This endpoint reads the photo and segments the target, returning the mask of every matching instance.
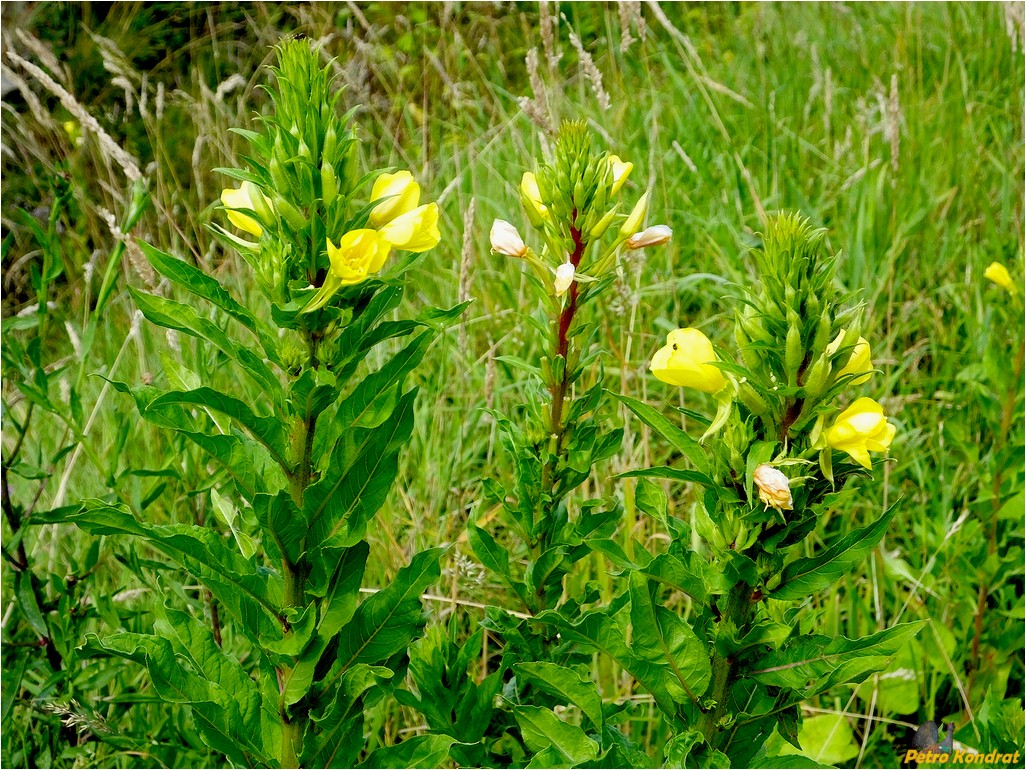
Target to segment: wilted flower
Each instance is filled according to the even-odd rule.
[[[620,229],[621,236],[628,238],[635,235],[640,229],[647,212],[649,196],[649,192],[646,191],[637,202]]]
[[[573,282],[576,270],[573,264],[568,261],[558,266],[555,271],[554,286],[555,292],[557,296],[562,296],[569,289]]]
[[[1003,264],[996,262],[992,262],[986,269],[984,273],[984,277],[1011,293],[1014,291],[1014,284],[1008,270]]]
[[[789,485],[789,478],[779,470],[771,465],[765,463],[758,466],[753,473],[753,480],[759,491],[759,499],[767,507],[772,507],[779,511],[793,509],[793,500]]]
[[[610,195],[615,195],[621,188],[626,181],[633,169],[633,163],[629,162],[623,162],[617,155],[609,155],[607,158],[612,176],[612,184],[610,190]]]
[[[379,228],[398,217],[417,208],[420,198],[420,188],[410,172],[405,170],[394,173],[385,173],[377,177],[372,188],[371,202],[382,200],[370,211],[369,220],[371,227]]]
[[[721,370],[709,363],[717,360],[711,341],[699,330],[692,327],[671,331],[667,337],[667,344],[654,355],[649,368],[656,378],[664,382],[674,385],[693,388],[708,393],[717,392],[726,382]]]
[[[527,252],[527,247],[516,228],[511,223],[497,218],[493,223],[490,233],[491,252],[513,257],[523,257]]]
[[[331,271],[340,281],[342,285],[351,285],[361,283],[371,275],[378,272],[384,264],[390,251],[391,245],[378,231],[371,229],[358,229],[344,233],[337,248],[329,238],[327,242],[327,251],[331,265]]]
[[[253,211],[259,215],[269,213],[270,205],[260,188],[251,182],[245,180],[238,189],[227,188],[222,191],[220,199],[225,208],[228,219],[235,226],[259,238],[263,230],[261,224],[254,218],[236,209],[244,209]]]
[[[437,226],[438,218],[438,206],[433,202],[415,208],[392,219],[378,231],[383,239],[396,249],[419,253],[430,249],[437,245],[440,240],[440,233]]]
[[[627,239],[626,244],[629,249],[636,249],[665,244],[672,238],[672,232],[671,228],[665,225],[655,225],[631,236]]]
[[[835,422],[825,433],[825,443],[835,449],[845,452],[866,469],[871,469],[872,465],[869,452],[886,452],[896,432],[895,426],[886,420],[881,405],[872,399],[864,397],[857,400],[836,418]]]
[[[871,358],[871,349],[867,340],[860,336],[854,346],[848,361],[837,373],[836,377],[848,375],[863,375],[852,379],[851,383],[855,385],[864,383],[870,379],[873,369]],[[846,330],[842,329],[834,340],[827,346],[827,354],[832,355],[840,348],[846,335]]]
[[[542,221],[548,218],[548,209],[542,202],[536,177],[533,172],[525,172],[522,178],[520,189],[522,200],[532,224],[536,226],[540,225]]]

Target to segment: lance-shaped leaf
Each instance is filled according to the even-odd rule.
[[[577,707],[592,723],[600,734],[604,726],[604,719],[601,698],[594,681],[585,678],[577,671],[557,664],[542,661],[516,664],[514,668],[519,680],[528,681],[543,691]]]
[[[389,585],[371,596],[358,607],[351,621],[340,630],[337,657],[329,676],[331,680],[357,663],[379,663],[406,649],[424,624],[420,595],[427,587],[437,581],[440,575],[439,560],[444,549],[434,548],[416,554],[409,565],[399,570]]]
[[[625,405],[646,424],[666,439],[676,449],[687,458],[698,471],[707,476],[709,469],[709,462],[705,451],[700,444],[679,427],[651,406],[626,396],[611,392],[611,395]]]
[[[578,726],[564,721],[555,715],[551,710],[535,706],[519,705],[514,707],[514,715],[520,728],[525,743],[531,751],[540,752],[550,748],[556,749],[567,761],[561,765],[571,767],[595,759],[598,755],[598,744]]]
[[[324,707],[310,712],[311,720],[317,729],[309,730],[304,740],[302,766],[310,768],[352,768],[364,746],[363,727],[363,696],[370,690],[389,680],[394,674],[388,668],[358,664],[346,671],[331,691]]]
[[[897,625],[863,638],[851,640],[844,637],[802,636],[790,640],[779,649],[771,652],[756,662],[752,676],[763,684],[788,688],[798,691],[804,699],[826,691],[838,684],[856,684],[864,680],[868,675],[885,667],[899,648],[913,638],[923,628],[923,620]]]
[[[771,598],[791,601],[803,599],[834,584],[854,567],[862,562],[871,550],[877,546],[883,536],[897,508],[895,503],[875,522],[865,527],[853,530],[844,536],[837,542],[815,557],[798,559],[784,567],[780,586],[769,594]]]
[[[174,391],[165,392],[150,403],[149,409],[158,409],[167,405],[187,405],[207,407],[223,414],[233,419],[266,447],[272,457],[283,469],[288,467],[286,445],[287,428],[276,416],[258,416],[244,402],[208,387],[203,387],[185,392]]]
[[[589,545],[607,557],[617,568],[639,573],[649,578],[688,595],[697,601],[704,602],[709,594],[709,577],[702,572],[696,572],[694,568],[677,555],[667,552],[652,557],[639,544],[635,543],[635,558],[631,559],[617,542],[612,540],[588,540]],[[695,566],[701,569],[701,563],[696,561]]]
[[[208,341],[237,363],[261,388],[277,407],[284,403],[284,391],[279,380],[262,359],[246,347],[234,341],[216,324],[200,315],[190,306],[165,298],[137,291],[129,287],[137,306],[147,319],[160,326],[176,330]]]
[[[235,299],[216,279],[189,263],[157,249],[144,241],[137,240],[147,260],[156,271],[171,281],[198,296],[211,302],[252,332],[256,336],[269,359],[277,363],[277,341],[267,325],[261,321]]]
[[[632,638],[632,652],[641,659],[665,665],[691,699],[696,701],[705,693],[711,679],[711,665],[706,649],[683,619],[666,608],[653,603],[649,579],[638,572],[632,572],[630,579]]]
[[[481,564],[494,574],[499,576],[514,592],[526,606],[528,602],[525,585],[514,577],[510,568],[511,558],[508,550],[495,541],[492,535],[472,522],[467,522],[467,529],[468,541]]]
[[[356,766],[360,768],[437,768],[448,758],[450,747],[457,742],[455,738],[447,735],[430,734],[412,737],[396,745],[376,749],[370,753],[364,761]]]
[[[262,445],[241,433],[223,434],[209,434],[196,430],[189,412],[176,404],[167,404],[163,407],[151,408],[153,402],[165,392],[150,386],[130,387],[125,383],[108,380],[112,386],[120,392],[131,395],[141,416],[153,424],[176,431],[201,447],[232,476],[241,494],[252,504],[257,494],[282,488],[286,482],[281,468]]]
[[[269,763],[269,758],[263,754],[263,746],[254,742],[262,740],[245,721],[234,695],[216,683],[183,667],[178,660],[171,642],[162,637],[123,632],[101,639],[93,634],[86,635],[86,643],[79,649],[84,656],[99,655],[114,655],[131,660],[146,666],[156,691],[165,702],[190,704],[198,726],[212,748],[225,754],[232,762],[252,767],[255,759],[264,764]]]
[[[96,500],[89,500],[81,511],[68,517],[67,521],[92,534],[101,535],[129,534],[144,538],[154,547],[172,558],[206,586],[220,603],[241,623],[244,630],[256,639],[282,639],[282,626],[279,618],[282,599],[282,583],[277,575],[259,570],[232,548],[214,531],[193,525],[150,525],[139,521],[122,505],[115,506]]]
[[[322,479],[307,490],[304,499],[304,512],[309,522],[308,548],[325,547],[349,547],[364,537],[367,524],[384,502],[397,474],[399,452],[408,441],[413,429],[413,405],[416,394],[415,388],[401,397],[388,421],[375,429],[360,431],[361,439],[355,447],[348,446],[346,434],[338,442]]]

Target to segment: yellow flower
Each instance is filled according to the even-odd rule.
[[[226,210],[229,221],[238,228],[258,237],[262,234],[262,226],[255,218],[236,210],[241,209],[252,210],[260,216],[269,216],[271,209],[269,202],[260,189],[252,183],[245,180],[238,189],[228,188],[222,191],[220,199]]]
[[[996,262],[992,262],[986,269],[984,273],[984,277],[1011,293],[1014,292],[1014,284],[1007,268],[1003,264]]]
[[[871,359],[871,349],[867,340],[860,336],[854,346],[848,361],[836,374],[836,378],[847,375],[862,375],[851,380],[851,384],[856,385],[862,384],[869,380],[873,371],[873,365]],[[842,329],[834,340],[827,346],[827,354],[832,356],[841,346],[846,335],[846,330]]]
[[[440,233],[437,226],[438,220],[438,208],[435,202],[417,207],[400,215],[386,224],[378,231],[383,239],[396,249],[419,253],[430,249],[437,245],[440,240]]]
[[[613,179],[610,191],[610,195],[615,195],[621,188],[629,176],[633,168],[633,163],[629,162],[623,162],[617,155],[609,155],[607,159]]]
[[[620,228],[620,235],[624,238],[629,238],[635,235],[640,230],[647,212],[649,196],[649,192],[646,191],[638,201],[629,215]]]
[[[372,227],[379,228],[398,217],[417,208],[420,198],[420,188],[409,171],[400,171],[393,174],[388,173],[379,175],[373,185],[371,196],[372,202],[384,199],[371,210],[369,221]]]
[[[711,342],[700,330],[692,328],[673,330],[667,337],[667,344],[654,355],[649,368],[656,378],[672,385],[688,387],[709,393],[717,392],[726,382],[721,370],[709,364],[717,359]]]
[[[896,432],[895,426],[887,421],[880,404],[869,398],[862,397],[857,400],[836,418],[832,426],[825,433],[825,443],[835,449],[845,452],[866,469],[871,469],[872,465],[869,452],[885,452],[889,447]]]
[[[785,474],[767,463],[758,466],[753,473],[753,480],[758,489],[760,501],[767,507],[772,507],[779,511],[793,509],[793,500],[789,485],[789,479]]]
[[[331,272],[339,281],[341,285],[352,285],[360,283],[367,279],[370,275],[378,272],[384,264],[391,249],[389,242],[382,237],[378,231],[371,229],[356,229],[343,234],[337,247],[332,243],[331,238],[327,239],[327,250],[331,266]]]
[[[520,188],[522,201],[532,225],[539,226],[542,221],[548,218],[548,210],[541,200],[540,191],[535,174],[531,172],[524,172]]]

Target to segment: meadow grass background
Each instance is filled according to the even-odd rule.
[[[269,107],[261,85],[274,42],[297,31],[319,41],[334,60],[346,107],[357,107],[366,167],[409,167],[441,210],[442,243],[417,266],[400,316],[473,297],[463,324],[434,346],[415,377],[421,387],[415,433],[394,491],[373,528],[368,585],[382,585],[420,548],[451,542],[442,581],[427,600],[434,624],[452,613],[470,630],[486,605],[507,599],[474,562],[463,533],[466,519],[491,520],[481,501],[481,478],[510,473],[485,406],[513,413],[537,395],[499,356],[539,357],[544,344],[524,318],[536,304],[519,264],[489,254],[488,229],[497,216],[527,229],[516,186],[547,143],[545,123],[584,117],[607,148],[635,164],[631,185],[654,190],[649,220],[673,227],[673,243],[631,256],[600,318],[606,386],[652,403],[711,408],[705,395],[681,393],[649,377],[647,360],[674,326],[696,326],[730,349],[728,284],[753,281],[747,254],[764,212],[797,209],[828,230],[830,249],[843,252],[837,280],[866,304],[864,330],[880,373],[865,387],[899,427],[890,455],[855,504],[825,516],[812,541],[821,542],[869,521],[900,497],[899,511],[885,540],[864,567],[801,608],[803,628],[855,637],[912,618],[931,622],[882,677],[808,704],[807,717],[828,714],[834,760],[842,766],[896,767],[911,724],[954,718],[967,745],[984,695],[1023,696],[1023,27],[1019,4],[524,4],[24,4],[3,8],[4,80],[2,173],[4,346],[24,335],[38,246],[19,211],[45,219],[55,173],[70,179],[74,201],[60,217],[59,256],[63,265],[41,350],[51,374],[50,397],[67,406],[64,416],[36,412],[20,453],[40,478],[10,477],[10,501],[36,511],[115,491],[150,521],[208,521],[211,478],[201,453],[138,420],[133,404],[94,374],[132,383],[163,376],[160,355],[169,354],[235,391],[247,387],[189,337],[171,338],[137,318],[126,284],[154,288],[153,275],[129,248],[120,262],[114,299],[96,314],[97,286],[117,243],[107,219],[123,219],[131,196],[124,168],[83,123],[83,109],[138,163],[152,203],[132,233],[213,273],[265,312],[242,260],[223,251],[206,228],[224,182],[211,169],[240,163],[241,140],[226,131]],[[72,766],[200,765],[218,762],[193,740],[187,713],[149,702],[143,671],[95,661],[96,675],[72,691],[53,679],[29,625],[15,606],[12,569],[3,564],[3,669],[22,673],[3,690],[3,765]],[[89,631],[147,630],[156,582],[134,579],[128,565],[175,583],[154,554],[127,540],[104,541],[79,609]],[[66,575],[93,543],[69,526],[32,527],[24,539],[31,563],[55,603]],[[588,482],[595,492],[626,494],[617,472],[672,459],[670,450],[629,415],[610,410],[608,418],[626,425],[623,452]],[[656,757],[664,735],[643,694],[606,662],[596,661],[596,675],[605,696],[638,701],[629,729]],[[4,355],[4,460],[17,442],[27,405],[15,383],[22,373]],[[386,702],[368,723],[387,744],[419,730],[412,713]],[[598,555],[572,577],[570,588],[598,579],[610,596],[619,586]],[[662,532],[628,508],[621,534],[657,547]],[[991,260],[1006,263],[1021,291],[1012,296],[982,278]],[[695,501],[682,486],[669,487],[675,514],[687,519]],[[41,66],[71,98],[63,102],[18,60]]]

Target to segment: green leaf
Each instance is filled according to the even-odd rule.
[[[101,640],[94,634],[87,635],[85,644],[79,649],[84,656],[99,655],[113,655],[129,659],[146,666],[156,691],[164,702],[190,704],[197,724],[210,747],[226,755],[232,762],[246,766],[269,763],[269,757],[263,754],[263,747],[252,742],[261,738],[243,718],[239,703],[235,696],[217,683],[187,669],[180,664],[170,641],[162,637],[123,632]]]
[[[701,472],[664,466],[659,466],[651,468],[640,469],[618,474],[616,478],[630,478],[634,477],[649,478],[661,478],[684,482],[693,483],[708,487],[713,485],[711,478]]]
[[[40,610],[33,585],[33,576],[30,570],[25,570],[16,573],[15,584],[15,590],[18,606],[29,625],[41,638],[46,639],[50,636],[45,620]]]
[[[255,639],[282,639],[282,625],[279,618],[282,599],[282,584],[280,578],[272,573],[259,571],[252,564],[226,545],[223,539],[211,530],[192,525],[150,525],[139,521],[122,505],[113,506],[98,500],[89,500],[79,513],[69,516],[67,520],[89,533],[99,535],[129,534],[144,538],[154,547],[173,559],[205,585],[219,602],[242,624],[243,629]]]
[[[307,490],[304,499],[304,512],[309,521],[309,543],[325,547],[348,547],[363,538],[367,524],[385,501],[397,474],[399,453],[411,436],[413,425],[413,405],[417,390],[412,390],[401,398],[389,420],[378,428],[364,431],[362,441],[355,448],[347,447],[345,434],[338,442],[323,478]]]
[[[513,707],[514,715],[521,730],[525,744],[531,751],[540,752],[550,747],[559,751],[572,766],[596,759],[598,755],[598,744],[586,735],[580,727],[563,721],[550,710],[534,706],[519,705]]]
[[[610,559],[617,568],[639,573],[649,578],[688,595],[699,602],[704,602],[710,592],[703,574],[698,573],[680,557],[667,551],[649,560],[647,553],[636,546],[636,559],[640,555],[642,561],[631,560],[615,541],[597,540],[588,540],[589,545]]]
[[[368,416],[373,414],[371,407],[386,391],[390,391],[400,386],[408,373],[414,369],[422,360],[428,345],[434,337],[434,332],[426,331],[415,338],[403,349],[378,370],[366,376],[348,397],[340,404],[335,420],[343,430],[349,430],[355,427],[376,427],[387,414],[377,416],[368,420]]]
[[[707,690],[712,675],[709,657],[704,645],[700,642],[690,627],[676,614],[665,608],[654,603],[648,578],[635,571],[630,577],[631,617],[633,632],[632,653],[645,660],[665,664],[692,700],[697,701]]]
[[[190,306],[169,299],[138,291],[129,287],[136,304],[148,320],[160,326],[176,330],[208,341],[237,363],[251,377],[279,409],[284,402],[284,391],[279,380],[262,359],[247,348],[230,339],[224,331],[210,320],[202,317]]]
[[[699,443],[692,438],[677,425],[672,422],[651,406],[631,398],[610,391],[611,395],[629,408],[637,417],[663,437],[678,451],[690,460],[692,464],[698,471],[707,476],[709,469],[709,461],[705,451]]]
[[[412,737],[396,745],[374,749],[357,768],[437,768],[448,758],[450,747],[457,742],[452,736],[431,734]]]
[[[268,327],[246,308],[237,302],[225,288],[215,279],[194,266],[157,249],[144,241],[136,239],[147,259],[156,271],[171,281],[196,295],[209,301],[218,307],[256,335],[268,357],[277,364],[276,356],[277,346],[275,338]]]
[[[603,729],[604,721],[601,698],[595,684],[591,679],[587,679],[575,670],[556,664],[541,661],[516,664],[514,668],[519,680],[527,680],[532,682],[540,689],[566,702],[577,706],[600,733]]]
[[[189,391],[167,391],[149,403],[149,409],[158,409],[167,405],[190,405],[208,407],[232,418],[248,431],[267,448],[274,460],[284,469],[290,466],[285,458],[287,451],[287,428],[277,417],[256,415],[244,402],[208,387],[204,387]]]
[[[804,699],[826,691],[838,684],[857,684],[874,672],[886,667],[899,648],[910,641],[922,628],[924,620],[897,625],[863,638],[852,640],[846,638],[806,635],[789,640],[779,649],[771,652],[754,663],[753,678],[766,685],[788,688],[801,692]]]
[[[317,729],[308,731],[303,743],[303,767],[316,768],[352,768],[364,746],[362,696],[368,691],[391,679],[393,672],[387,668],[358,664],[347,670],[339,679],[323,709],[311,711],[311,719]]]
[[[340,630],[337,660],[332,667],[332,678],[359,663],[377,664],[406,649],[424,623],[420,595],[427,587],[437,581],[440,575],[439,560],[444,549],[434,548],[416,554],[409,565],[399,570],[394,579],[384,588],[371,596],[358,607],[351,621]]]
[[[510,569],[511,558],[508,550],[497,543],[490,533],[478,527],[472,522],[467,522],[467,529],[468,541],[478,559],[484,567],[502,579],[517,595],[520,600],[526,605],[527,601],[524,584],[514,578]]]
[[[781,585],[768,595],[773,599],[794,601],[804,599],[835,584],[842,577],[858,565],[881,540],[897,508],[896,502],[875,522],[863,528],[853,530],[819,555],[811,558],[803,558],[789,564],[783,569]]]

